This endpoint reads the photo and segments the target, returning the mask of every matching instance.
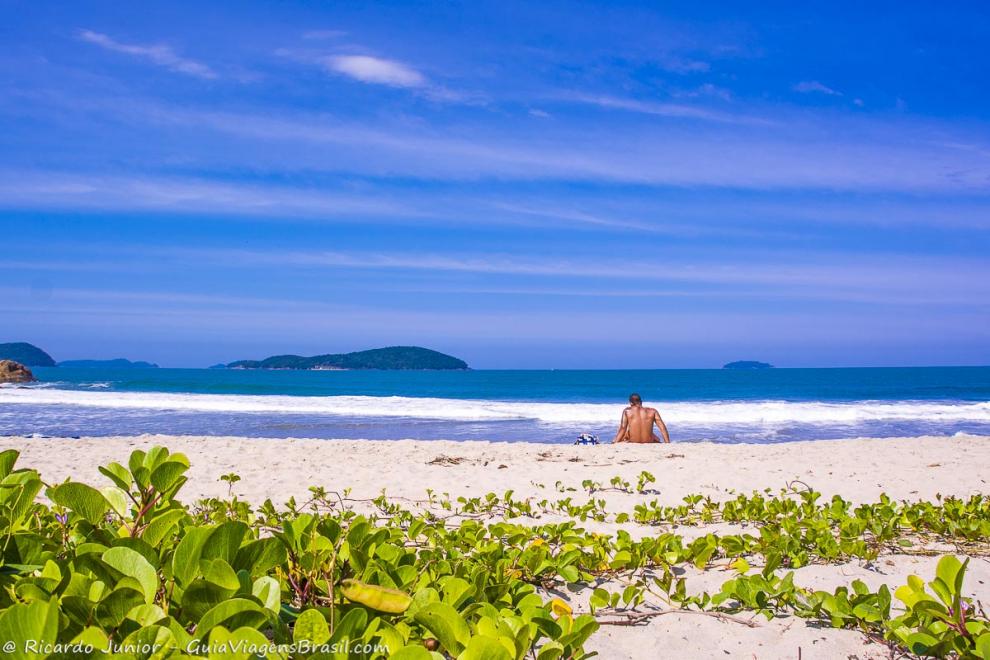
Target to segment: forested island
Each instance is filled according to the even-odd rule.
[[[728,363],[723,366],[723,369],[745,370],[768,369],[773,368],[773,365],[765,362],[753,361],[736,361]]]
[[[271,356],[262,360],[242,360],[229,363],[225,366],[230,369],[285,369],[308,370],[462,370],[469,369],[467,363],[460,359],[434,350],[413,346],[394,346],[340,354],[328,354],[309,357],[294,355]]]

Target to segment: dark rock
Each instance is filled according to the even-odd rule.
[[[0,383],[20,383],[31,382],[36,380],[31,371],[24,365],[11,360],[0,360]]]

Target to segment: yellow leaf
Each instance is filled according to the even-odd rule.
[[[728,565],[740,574],[744,574],[750,569],[750,565],[748,564],[747,560],[742,557],[740,557],[735,560]]]
[[[557,617],[568,616],[572,613],[572,608],[565,602],[559,598],[555,598],[550,602],[551,610]]]

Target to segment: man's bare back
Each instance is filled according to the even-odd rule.
[[[660,439],[654,434],[653,429],[654,423],[658,427],[663,437],[663,442],[670,443],[668,431],[660,415],[656,409],[643,406],[639,395],[634,394],[630,398],[630,406],[623,411],[619,429],[612,443],[628,442],[633,443],[659,443]]]

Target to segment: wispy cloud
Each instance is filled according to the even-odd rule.
[[[659,60],[661,67],[670,72],[679,74],[702,73],[709,71],[711,67],[709,63],[704,61],[668,54],[661,57]]]
[[[418,88],[427,85],[428,81],[425,76],[412,67],[397,61],[366,55],[333,55],[322,59],[325,66],[332,71],[365,83],[384,85],[403,88]]]
[[[985,198],[990,174],[985,126],[977,125],[967,132],[944,123],[897,118],[815,116],[811,113],[779,112],[770,116],[778,123],[741,126],[725,122],[712,122],[702,130],[687,130],[678,122],[603,122],[601,117],[582,116],[558,122],[530,122],[493,126],[469,117],[436,123],[388,117],[363,120],[319,113],[284,111],[270,114],[176,106],[127,97],[95,99],[75,96],[57,100],[53,113],[71,109],[73,121],[85,128],[91,120],[120,122],[151,138],[141,148],[147,166],[167,164],[168,153],[159,146],[170,140],[183,140],[185,157],[220,167],[274,169],[286,173],[309,171],[390,178],[401,177],[444,181],[491,180],[592,181],[602,184],[627,183],[658,186],[692,186],[760,190],[811,190],[922,193],[971,192]],[[970,142],[979,148],[965,150],[944,146],[951,142]],[[77,137],[67,133],[69,144]]]
[[[556,97],[562,100],[596,106],[602,108],[620,110],[644,114],[673,118],[681,118],[733,124],[768,124],[773,123],[762,118],[723,112],[693,105],[647,101],[623,97],[578,93],[565,93]]]
[[[595,280],[667,282],[703,287],[719,287],[724,291],[757,286],[764,294],[777,295],[786,291],[798,297],[824,298],[839,300],[928,304],[971,304],[975,296],[983,299],[990,294],[990,278],[978,274],[990,275],[985,263],[973,259],[898,256],[874,257],[868,264],[854,254],[839,255],[832,253],[793,253],[790,262],[756,258],[752,251],[733,257],[722,254],[705,259],[671,259],[659,267],[647,265],[631,270],[626,262],[578,259],[539,258],[516,254],[468,254],[458,255],[392,252],[286,251],[214,248],[184,249],[151,251],[163,256],[235,267],[279,267],[417,271],[548,278],[581,286]]]
[[[981,259],[908,255],[869,256],[825,251],[794,251],[784,258],[770,252],[732,251],[709,255],[672,257],[661,265],[644,264],[632,270],[625,261],[577,256],[564,258],[522,253],[473,253],[453,254],[393,251],[389,252],[205,247],[175,247],[88,243],[52,246],[55,251],[86,251],[89,268],[118,272],[159,268],[167,271],[218,268],[270,272],[272,268],[312,270],[397,271],[422,274],[404,284],[410,290],[431,291],[430,286],[441,285],[449,288],[435,291],[537,294],[552,292],[562,296],[642,297],[647,296],[707,297],[740,293],[748,297],[789,297],[797,299],[925,305],[962,305],[990,310],[990,272]],[[78,271],[74,265],[57,260],[30,265],[0,263],[0,268],[52,271]],[[394,278],[367,281],[368,288],[386,286],[388,291],[396,291]],[[491,276],[480,281],[471,275]]]
[[[211,180],[176,177],[150,177],[80,175],[53,172],[35,173],[19,173],[5,172],[0,185],[0,205],[9,208],[34,207],[41,198],[49,208],[65,208],[109,210],[134,210],[207,213],[252,217],[261,216],[268,218],[312,218],[329,217],[337,222],[352,217],[383,216],[396,218],[419,215],[417,211],[381,197],[331,193],[305,188],[252,183],[228,183]]]
[[[312,40],[335,39],[345,36],[349,33],[343,30],[331,29],[320,29],[318,30],[311,30],[307,31],[302,34],[302,39]]]
[[[118,41],[105,34],[87,30],[80,30],[79,38],[87,42],[101,47],[107,50],[132,56],[143,59],[175,72],[203,79],[214,79],[219,76],[207,65],[197,61],[180,56],[169,46],[162,44],[129,44]]]
[[[818,81],[802,81],[793,86],[794,91],[802,93],[817,93],[832,96],[841,96],[842,93]]]

